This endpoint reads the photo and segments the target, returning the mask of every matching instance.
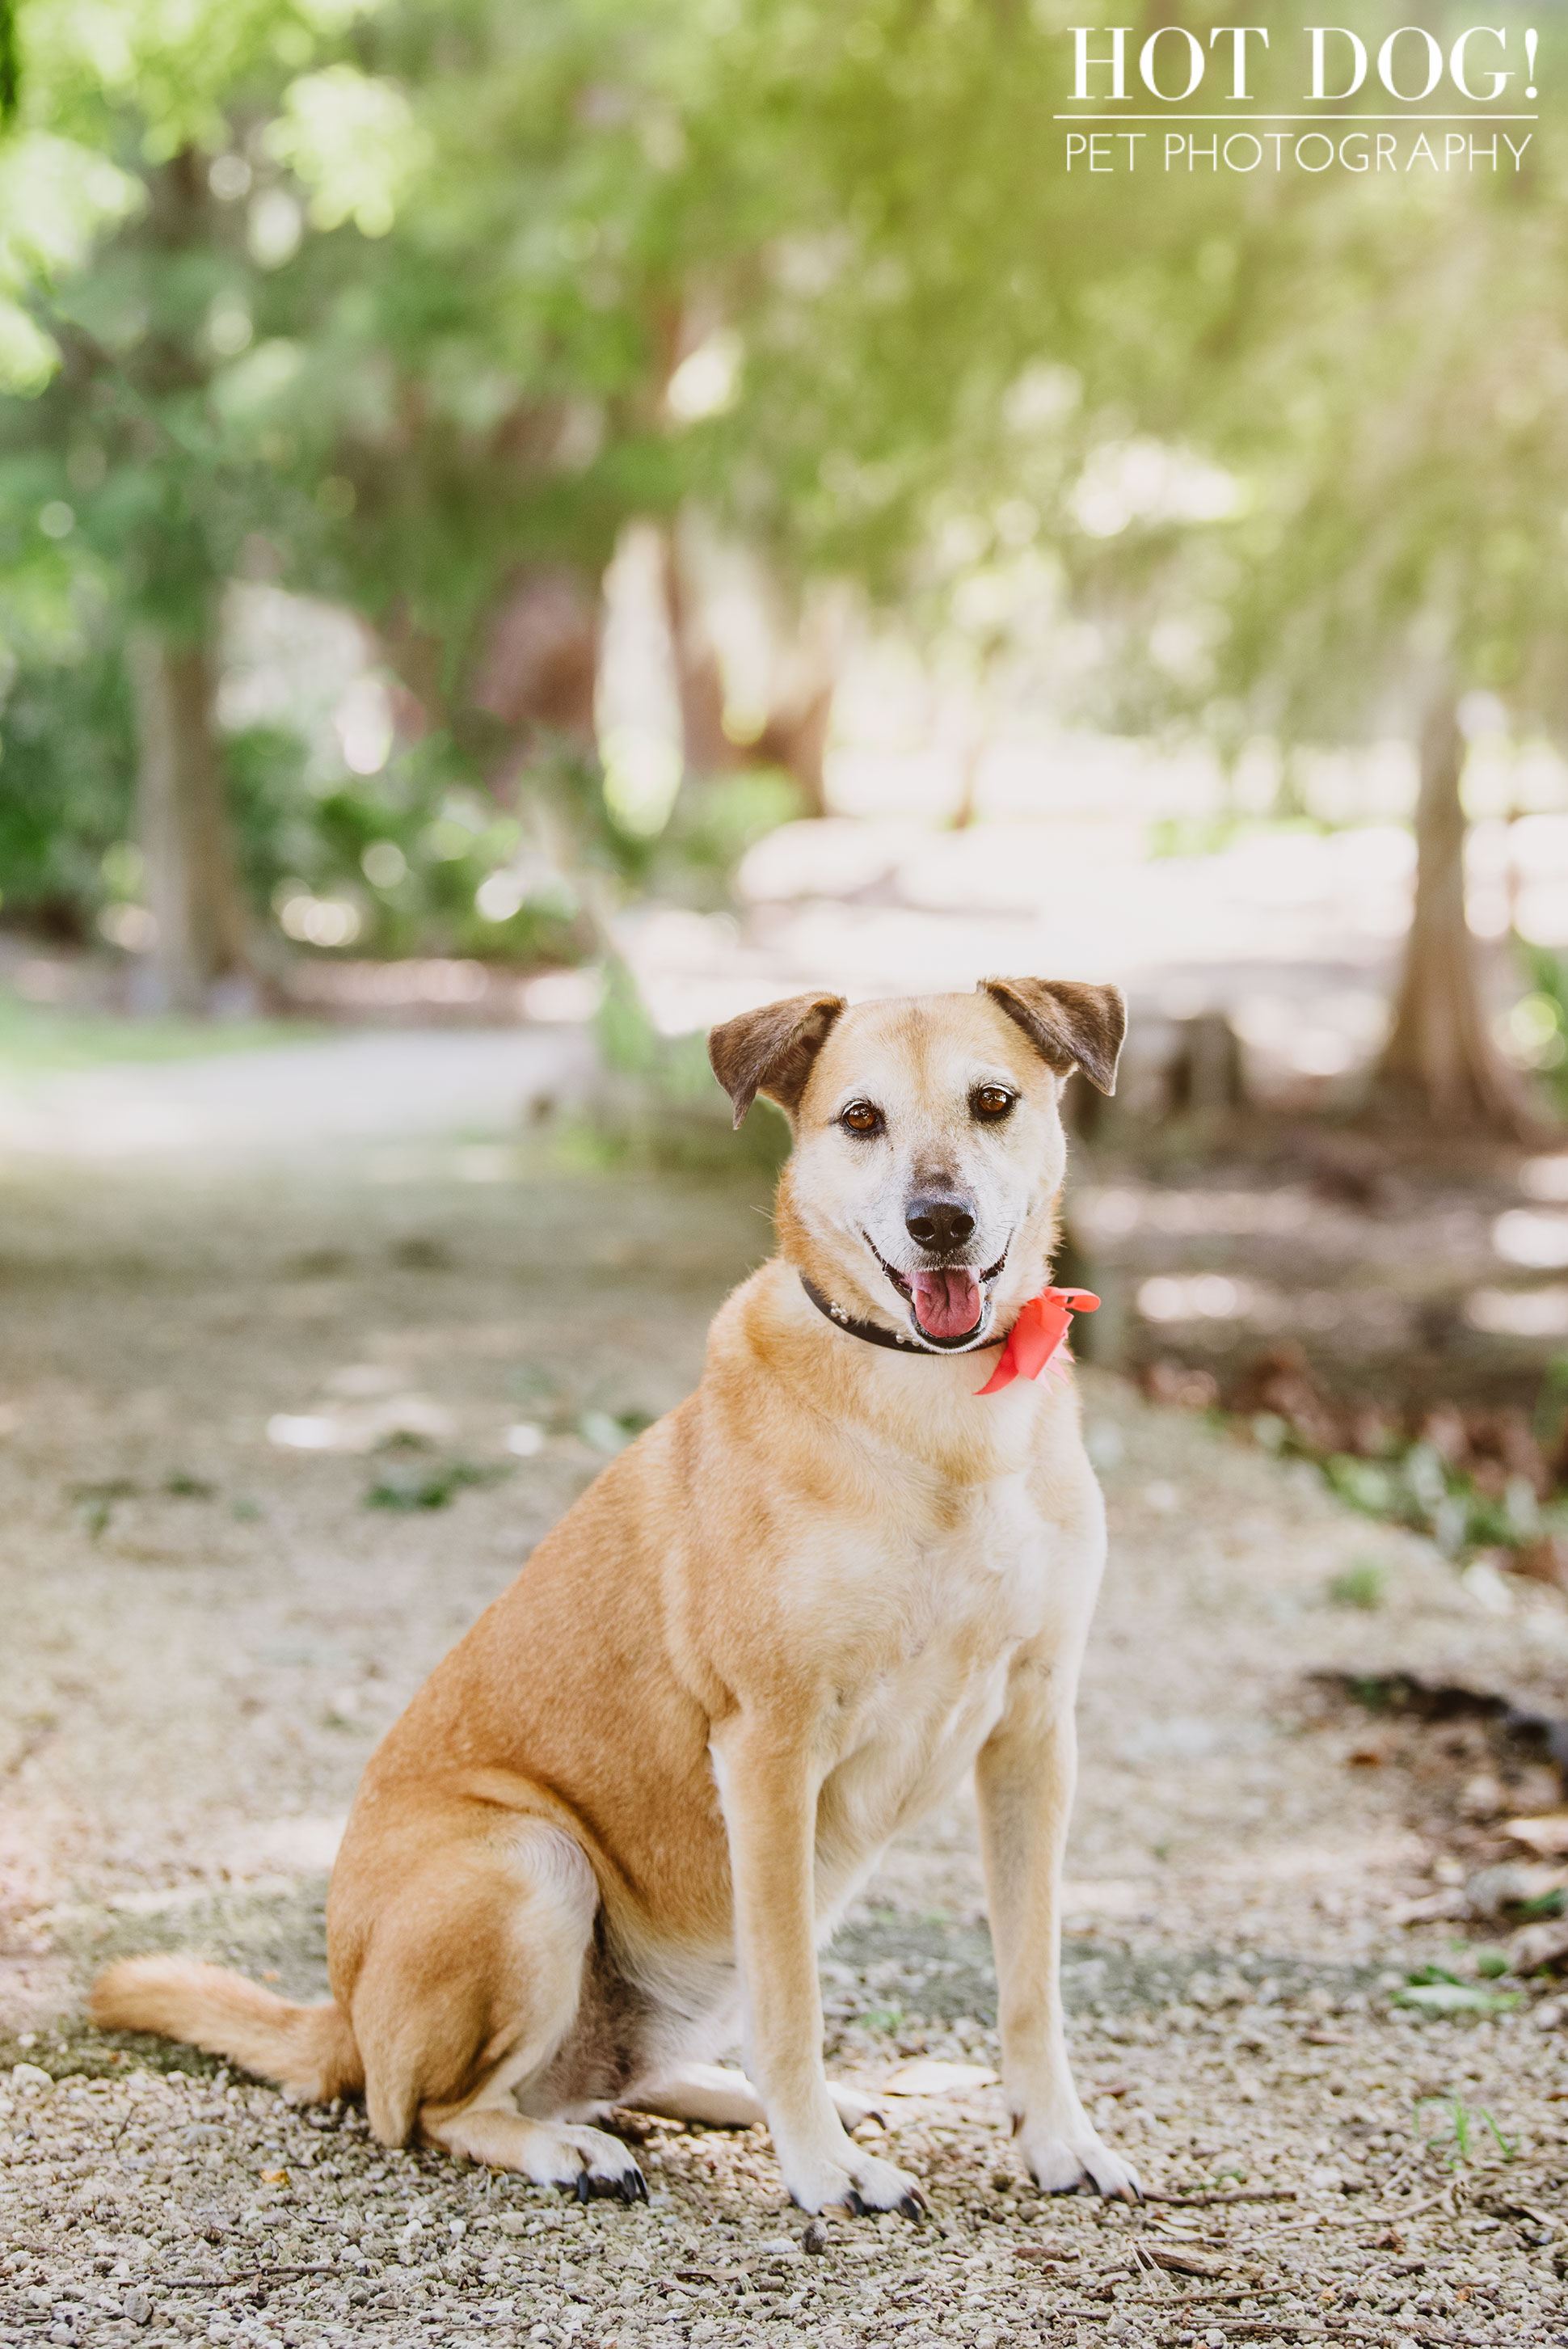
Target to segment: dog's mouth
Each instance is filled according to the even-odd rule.
[[[939,1347],[956,1347],[973,1341],[981,1330],[989,1305],[986,1290],[1006,1266],[1006,1248],[994,1265],[982,1270],[964,1266],[947,1266],[902,1274],[882,1256],[868,1234],[863,1235],[885,1276],[909,1306],[916,1330],[927,1342]]]

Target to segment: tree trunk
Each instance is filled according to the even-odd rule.
[[[701,612],[683,568],[677,530],[663,532],[665,592],[681,713],[686,773],[712,777],[765,765],[784,768],[800,791],[809,816],[827,815],[823,765],[831,720],[836,678],[823,673],[820,658],[798,659],[792,666],[799,672],[774,703],[758,734],[739,741],[725,732],[723,680],[718,657],[703,626]]]
[[[520,574],[511,584],[485,633],[482,651],[468,691],[469,702],[526,739],[543,731],[591,749],[594,739],[594,700],[602,616],[599,602],[580,575],[559,566]],[[412,642],[406,632],[399,643],[388,645],[406,680],[436,714],[433,688],[420,689],[420,668],[408,662],[402,649]],[[425,672],[438,666],[427,660]]]
[[[130,655],[139,742],[139,814],[150,907],[158,927],[152,958],[164,999],[171,1009],[199,1014],[210,1011],[215,984],[244,972],[247,963],[245,927],[211,713],[212,682],[207,648],[200,643],[179,643],[150,631],[137,637]]]
[[[823,817],[830,813],[825,792],[825,756],[833,710],[835,680],[829,678],[811,687],[801,702],[771,715],[749,754],[753,762],[775,764],[786,770],[801,792],[809,816]]]
[[[662,533],[664,588],[681,717],[685,770],[687,776],[713,776],[735,771],[747,762],[748,750],[732,740],[724,730],[724,688],[718,658],[700,623],[700,616],[683,567],[677,530],[672,526]]]
[[[1464,896],[1464,847],[1467,826],[1460,793],[1465,749],[1452,697],[1445,695],[1432,707],[1422,732],[1416,827],[1418,864],[1414,910],[1390,1034],[1377,1071],[1377,1087],[1388,1100],[1434,1122],[1527,1133],[1533,1123],[1523,1081],[1503,1058],[1491,1034],[1482,1001]]]

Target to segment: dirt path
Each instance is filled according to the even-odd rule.
[[[377,1733],[637,1415],[664,1410],[695,1380],[713,1304],[768,1245],[761,1195],[598,1172],[508,1143],[426,1140],[398,1150],[340,1143],[301,1158],[99,1174],[14,1167],[0,1245],[0,2340],[465,2340],[477,2324],[521,2343],[864,2342],[1403,2340],[1562,2341],[1568,2043],[1543,1992],[1491,2019],[1438,2020],[1392,2007],[1389,1995],[1423,1960],[1474,1978],[1460,1878],[1502,1851],[1491,1817],[1560,1799],[1542,1762],[1468,1721],[1426,1731],[1334,1700],[1310,1674],[1400,1669],[1503,1688],[1568,1711],[1568,1618],[1553,1598],[1495,1615],[1421,1547],[1341,1511],[1315,1480],[1086,1373],[1087,1420],[1112,1505],[1113,1563],[1087,1686],[1068,1956],[1080,2069],[1099,2117],[1166,2197],[1136,2217],[1026,2191],[995,2125],[994,2000],[971,1819],[960,1809],[894,1855],[823,1966],[839,2068],[883,2088],[897,2152],[930,2182],[933,2222],[834,2222],[821,2257],[803,2251],[764,2137],[658,2127],[647,2147],[652,2210],[564,2208],[518,2183],[369,2146],[356,2113],[307,2116],[196,2059],[98,2040],[73,2018],[80,1983],[107,1953],[160,1944],[230,1955],[285,1985],[319,1984],[324,1874],[357,1775]],[[1386,1570],[1377,1612],[1326,1603],[1330,1580],[1370,1556]]]

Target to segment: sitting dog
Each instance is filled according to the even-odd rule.
[[[1137,2178],[1087,2119],[1069,2073],[1058,1982],[1059,1879],[1075,1774],[1074,1693],[1106,1548],[1102,1501],[1084,1451],[1070,1380],[1038,1373],[1067,1322],[1066,1292],[1045,1291],[1066,1154],[1058,1099],[1074,1068],[1109,1093],[1125,1027],[1121,997],[1110,987],[995,978],[972,994],[868,1003],[809,994],[735,1019],[713,1031],[709,1053],[739,1123],[760,1091],[786,1111],[795,1146],[778,1189],[778,1251],[718,1311],[696,1392],[610,1463],[426,1683],[367,1764],[330,1884],[330,2002],[294,2005],[222,1969],[162,1955],[119,1962],[96,1985],[95,2019],[201,2045],[311,2101],[361,2089],[378,2140],[424,2142],[587,2196],[646,2193],[632,2151],[593,2121],[612,2104],[723,2126],[767,2121],[789,2194],[806,2211],[921,2209],[916,2180],[851,2136],[871,2106],[825,2078],[817,1951],[892,1837],[975,1774],[998,1976],[1005,2091],[1022,2158],[1040,2188],[1137,2198]],[[714,2064],[741,2023],[746,2075]]]

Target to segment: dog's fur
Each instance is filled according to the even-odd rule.
[[[719,1310],[697,1391],[607,1466],[415,1698],[367,1765],[331,1882],[329,2003],[302,2008],[215,1968],[155,1956],[114,1965],[95,1988],[96,2020],[200,2044],[313,2101],[364,2087],[372,2129],[387,2145],[422,2140],[583,2193],[643,2190],[631,2151],[592,2121],[610,2104],[734,2125],[767,2118],[789,2190],[804,2209],[920,2208],[915,2181],[851,2137],[869,2106],[824,2078],[816,1951],[892,1837],[975,1772],[998,1971],[1006,2094],[1023,2159],[1041,2187],[1136,2196],[1137,2179],[1085,2116],[1068,2064],[1058,1985],[1058,1884],[1075,1772],[1073,1697],[1105,1552],[1102,1502],[1083,1448],[1071,1381],[1051,1375],[976,1400],[1014,1314],[1047,1281],[1066,1151],[1057,1101],[1074,1066],[1109,1091],[1124,1020],[1115,989],[1015,978],[960,996],[864,1004],[808,995],[716,1030],[711,1058],[740,1118],[759,1090],[786,1109],[796,1141],[778,1196],[779,1250]],[[974,1334],[917,1360],[833,1327],[803,1292],[801,1272],[849,1315],[920,1337],[900,1276],[956,1262],[985,1271]],[[968,1201],[974,1238],[939,1259],[905,1228],[911,1198],[936,1192]],[[741,2011],[748,2077],[712,2065]],[[842,1118],[868,1103],[878,1128],[853,1133]]]

